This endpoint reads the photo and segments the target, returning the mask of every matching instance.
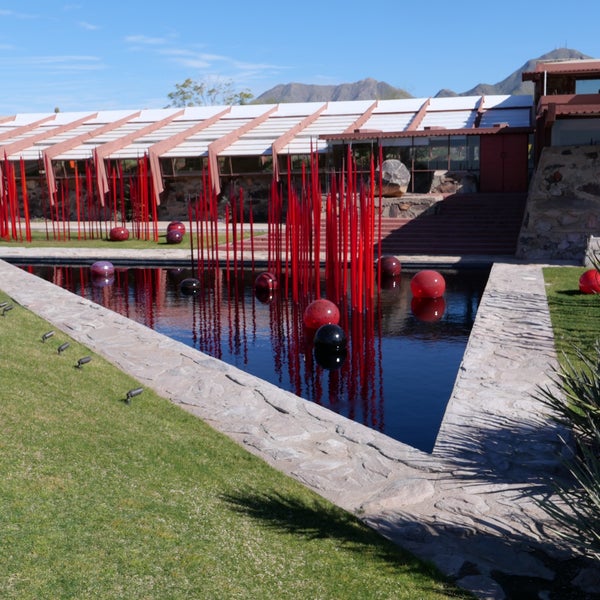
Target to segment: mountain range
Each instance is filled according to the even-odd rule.
[[[296,83],[279,84],[256,97],[252,102],[257,104],[274,103],[340,101],[356,100],[391,99],[413,98],[411,94],[401,88],[397,88],[387,83],[370,78],[367,78],[354,83],[347,83],[336,85],[319,85]],[[522,82],[522,72],[534,71],[536,62],[543,60],[563,60],[586,59],[593,58],[573,49],[561,48],[547,53],[537,58],[529,59],[518,69],[502,80],[494,84],[480,83],[467,91],[458,93],[447,89],[441,89],[434,97],[444,97],[482,95],[533,95],[533,82]]]

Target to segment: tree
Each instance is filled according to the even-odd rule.
[[[200,82],[187,78],[186,80],[175,85],[175,90],[167,94],[170,102],[166,107],[181,107],[222,104],[226,105],[241,104],[246,104],[254,97],[247,89],[242,91],[235,91],[232,80],[205,80]]]

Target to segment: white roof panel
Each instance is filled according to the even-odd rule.
[[[354,115],[357,117],[365,112],[374,104],[375,100],[367,100],[365,101],[351,101],[329,102],[327,107],[322,114],[325,115]]]
[[[377,106],[374,110],[373,113],[415,113],[419,111],[421,107],[427,100],[427,98],[412,98],[408,99],[401,99],[383,100],[379,101]]]
[[[140,115],[133,120],[139,121],[148,122],[154,122],[159,121],[173,115],[182,110],[181,108],[171,108],[167,109],[144,109],[140,111]]]
[[[480,124],[480,128],[492,127],[496,124],[501,123],[506,123],[511,127],[531,127],[531,108],[517,108],[515,109],[493,109],[486,111],[482,116]]]
[[[499,108],[509,108],[524,107],[531,108],[533,105],[533,97],[529,95],[493,95],[493,96],[484,96],[483,107],[485,109],[494,107]]]
[[[51,116],[55,116],[57,113],[21,113],[13,116],[15,118],[0,125],[3,127],[7,126],[18,127],[31,124],[32,123]]]
[[[286,117],[291,116],[296,117],[298,116],[303,118],[312,114],[324,106],[327,102],[307,102],[303,103],[282,103],[278,105],[277,111],[274,116],[279,117]]]
[[[243,156],[270,155],[272,152],[272,139],[260,139],[252,138],[250,139],[240,139],[219,154],[223,156]]]
[[[176,120],[186,120],[199,121],[207,119],[223,111],[228,107],[220,105],[211,105],[207,106],[185,107],[183,116],[176,117]]]
[[[441,127],[447,129],[456,129],[469,128],[473,127],[477,114],[475,110],[458,110],[456,111],[447,111],[427,112],[417,129],[422,130],[428,127]]]
[[[458,97],[435,98],[431,98],[427,111],[443,111],[466,110],[472,110],[477,108],[481,100],[481,96],[456,96]]]
[[[369,119],[362,125],[361,130],[366,130],[370,129],[377,130],[384,132],[397,132],[404,131],[408,126],[416,113],[411,112],[409,113],[373,113]]]
[[[328,146],[326,141],[313,138],[296,138],[281,151],[282,154],[310,154],[311,152],[322,152],[326,150]]]
[[[177,147],[161,155],[164,157],[175,157],[182,156],[180,157],[195,156],[205,156],[208,152],[208,146],[216,139],[210,139],[198,137],[188,139]]]
[[[235,105],[231,107],[231,111],[223,117],[224,119],[231,118],[251,120],[262,115],[266,112],[272,109],[276,105]]]
[[[82,112],[56,113],[56,118],[52,121],[53,125],[60,126],[67,125],[82,118],[86,117],[93,117],[97,111],[86,111]]]
[[[90,119],[85,123],[93,124],[97,127],[101,126],[105,124],[112,123],[120,120],[130,115],[134,115],[136,113],[141,111],[135,110],[112,110],[108,111],[99,111],[96,117]]]

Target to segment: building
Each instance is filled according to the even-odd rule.
[[[534,81],[535,130],[534,173],[529,185],[527,203],[517,251],[519,257],[527,259],[548,259],[585,260],[592,247],[599,247],[597,242],[600,228],[600,60],[572,60],[548,62],[539,61],[533,71],[522,73],[523,81]]]
[[[538,160],[543,148],[551,146],[592,145],[600,143],[600,60],[572,60],[553,62],[538,61],[534,71],[522,73],[523,81],[533,81],[534,87],[536,158]]]
[[[210,172],[210,186],[216,195],[227,190],[231,183],[249,188],[251,194],[266,195],[273,179],[280,181],[299,177],[303,167],[316,155],[322,176],[341,165],[350,147],[359,167],[367,172],[366,157],[373,153],[402,160],[411,172],[410,193],[430,193],[448,171],[453,174],[454,191],[467,181],[473,189],[490,192],[525,191],[529,175],[528,150],[532,127],[531,96],[474,96],[467,97],[228,106],[210,106],[129,111],[103,111],[84,113],[19,114],[0,118],[0,148],[3,194],[11,190],[9,175],[14,179],[13,189],[23,190],[25,178],[32,205],[53,204],[61,198],[73,195],[77,187],[84,196],[93,195],[102,204],[113,194],[127,194],[133,180],[147,173],[149,179],[148,192],[162,215],[176,215],[184,200],[198,194],[207,183],[206,172]],[[69,211],[75,210],[71,201]]]

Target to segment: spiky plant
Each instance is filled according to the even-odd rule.
[[[570,478],[556,478],[554,482],[554,494],[536,498],[539,505],[556,522],[555,533],[581,553],[600,559],[600,340],[597,340],[592,352],[586,353],[576,347],[575,352],[577,360],[573,361],[565,356],[562,365],[555,369],[551,385],[538,389],[538,398],[552,409],[552,414],[556,421],[570,428],[573,433],[575,447],[563,440],[569,447],[564,462]]]
[[[555,419],[562,424],[572,428],[577,440],[581,443],[589,443],[594,439],[600,424],[600,340],[596,340],[592,352],[586,352],[577,346],[573,348],[574,354],[573,358],[564,352],[560,367],[555,368],[552,377],[552,384],[538,389],[538,397],[552,409],[552,413]]]

